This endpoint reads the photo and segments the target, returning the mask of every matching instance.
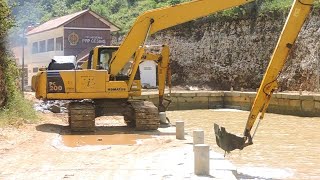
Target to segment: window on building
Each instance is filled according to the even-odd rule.
[[[56,39],[56,51],[63,51],[63,37],[59,37],[57,38]]]
[[[39,68],[38,67],[34,67],[33,69],[33,73],[37,73]]]
[[[38,53],[38,42],[34,42],[32,45],[32,54],[34,54]]]
[[[41,53],[42,52],[46,52],[46,41],[44,40],[42,41],[40,41],[39,44],[39,52]]]
[[[48,40],[47,41],[47,51],[54,51],[54,39],[53,38]]]

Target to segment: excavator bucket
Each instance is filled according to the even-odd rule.
[[[217,145],[222,149],[227,152],[234,151],[232,150],[238,149],[242,150],[245,146],[245,141],[246,141],[244,137],[240,137],[233,134],[227,132],[224,127],[220,127],[219,125],[215,124],[214,123],[214,128],[216,140]]]

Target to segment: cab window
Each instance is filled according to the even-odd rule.
[[[99,56],[100,61],[100,65],[101,69],[103,69],[108,70],[109,62],[111,58],[111,52],[108,50],[102,50],[100,53],[100,58]]]
[[[93,54],[93,50],[91,50],[89,54],[88,60],[88,64],[87,69],[93,69],[92,66],[93,63],[92,62]]]

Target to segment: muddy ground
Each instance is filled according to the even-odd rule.
[[[320,119],[278,115],[268,113],[259,130],[253,145],[242,151],[237,151],[227,155],[226,159],[230,160],[233,164],[223,158],[223,152],[216,147],[212,128],[214,122],[226,127],[232,132],[241,133],[246,118],[249,112],[245,111],[197,110],[189,111],[173,111],[166,113],[173,123],[177,120],[184,120],[186,128],[186,140],[176,140],[174,127],[164,126],[156,131],[140,132],[126,127],[122,117],[118,116],[97,118],[96,122],[97,128],[95,134],[71,134],[68,128],[67,119],[67,114],[63,113],[55,114],[47,111],[39,112],[40,122],[33,124],[25,124],[19,127],[12,127],[0,128],[0,179],[105,179],[195,179],[202,178],[243,179],[318,179],[320,175],[317,165],[320,161],[318,153],[320,147],[318,130]],[[205,130],[205,140],[215,152],[210,153],[210,177],[199,177],[194,175],[193,164],[192,131],[199,128]],[[30,93],[25,97],[37,102]]]
[[[65,146],[62,140],[63,134],[69,134],[65,114],[55,115],[51,113],[41,115],[46,121],[36,124],[25,125],[18,128],[10,128],[1,129],[0,138],[0,179],[23,179],[44,178],[55,179],[72,178],[77,179],[81,178],[98,179],[115,178],[126,179],[143,175],[152,176],[153,169],[144,166],[144,163],[139,163],[143,158],[148,156],[152,153],[160,152],[169,148],[179,148],[185,144],[175,140],[175,136],[171,134],[165,134],[158,131],[149,133],[153,136],[146,134],[146,138],[139,140],[138,143],[127,145],[127,139],[119,139],[118,142],[123,142],[123,145],[99,145],[99,141],[104,141],[105,139],[101,140],[101,136],[111,136],[115,134],[127,133],[132,134],[141,134],[122,126],[112,127],[114,125],[119,125],[117,118],[109,122],[110,127],[100,127],[98,131],[99,135],[95,136],[97,140],[95,146],[89,146],[73,147]],[[141,166],[140,173],[137,169],[137,166]],[[91,136],[82,134],[78,136]]]
[[[175,134],[175,127],[162,126],[158,131],[138,132],[124,126],[122,117],[103,117],[97,120],[96,125],[98,125],[94,134],[71,134],[68,128],[66,114],[56,114],[48,113],[46,114],[41,114],[41,118],[46,120],[35,124],[27,124],[17,128],[9,127],[0,129],[0,179],[109,179],[221,179],[236,179],[236,177],[255,177],[241,174],[236,171],[236,167],[224,159],[222,154],[210,151],[210,176],[203,177],[194,175],[193,151],[192,138],[187,134],[185,140],[177,140]]]

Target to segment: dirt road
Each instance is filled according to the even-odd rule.
[[[158,136],[140,140],[138,144],[125,146],[126,142],[122,145],[95,146],[95,148],[87,147],[77,149],[65,146],[61,140],[61,134],[69,134],[66,125],[65,114],[59,117],[52,114],[46,114],[47,123],[45,122],[35,125],[26,125],[17,129],[13,128],[7,128],[2,130],[0,135],[1,139],[0,146],[0,173],[0,179],[21,179],[48,178],[59,179],[72,177],[76,179],[81,178],[95,178],[118,177],[122,177],[126,178],[131,177],[131,169],[137,169],[137,161],[151,152],[159,151],[171,147],[178,147],[180,143],[173,143],[175,137],[170,134],[164,134],[158,131],[149,133]],[[108,128],[102,127],[99,129],[100,135],[105,131],[106,136],[121,130],[129,134],[133,134],[138,133],[123,127],[119,126],[115,128]]]

